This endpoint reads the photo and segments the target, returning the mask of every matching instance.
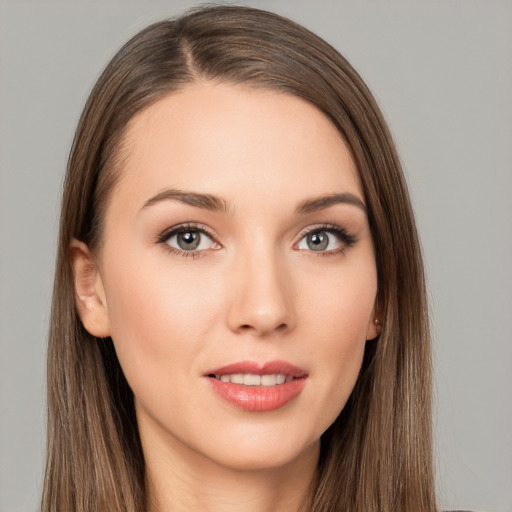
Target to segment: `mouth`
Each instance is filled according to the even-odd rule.
[[[293,376],[280,373],[281,374],[266,374],[260,375],[248,373],[247,374],[237,373],[232,374],[213,374],[207,375],[211,378],[214,378],[222,382],[226,382],[248,386],[260,386],[269,387],[283,384],[287,382],[291,382],[294,378]]]
[[[291,364],[280,361],[274,361],[263,364],[252,362],[241,362],[219,368],[206,373],[203,377],[207,377],[211,387],[221,398],[237,408],[250,412],[264,412],[279,409],[293,400],[301,393],[306,383],[308,376],[307,372]]]

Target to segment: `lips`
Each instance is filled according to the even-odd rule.
[[[237,408],[250,412],[264,412],[279,409],[298,396],[306,384],[307,378],[307,372],[289,363],[282,361],[274,361],[263,364],[259,364],[255,362],[247,361],[229,365],[209,371],[205,374],[212,389],[222,398]]]

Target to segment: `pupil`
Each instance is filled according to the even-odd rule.
[[[309,248],[315,251],[321,251],[326,249],[329,241],[328,237],[325,233],[321,232],[319,233],[313,233],[307,236],[307,240]]]
[[[200,238],[199,234],[196,232],[187,231],[182,233],[178,234],[177,240],[179,245],[181,249],[188,250],[194,250],[199,246]]]

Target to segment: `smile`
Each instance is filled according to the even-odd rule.
[[[281,408],[297,397],[302,391],[308,379],[307,372],[293,365],[279,360],[261,365],[253,362],[243,362],[230,365],[211,371],[204,375],[215,393],[225,401],[239,409],[249,412],[267,412]]]
[[[286,382],[291,382],[294,376],[282,374],[268,374],[260,375],[248,373],[246,374],[236,373],[234,374],[213,375],[214,378],[223,382],[229,382],[235,384],[241,384],[247,386],[263,386],[267,387],[284,384]]]

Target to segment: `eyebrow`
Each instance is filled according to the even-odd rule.
[[[228,205],[226,201],[214,195],[184,191],[175,189],[166,189],[149,199],[144,205],[142,209],[144,209],[164,200],[168,200],[180,202],[192,206],[216,212],[226,212],[228,209]]]
[[[296,209],[296,214],[301,214],[310,213],[326,209],[337,204],[347,204],[355,206],[361,209],[367,214],[367,209],[363,201],[356,196],[350,193],[336,193],[305,200],[300,203]]]
[[[176,189],[166,189],[147,200],[142,208],[143,209],[147,208],[159,202],[167,200],[180,202],[191,206],[208,210],[215,212],[228,212],[229,206],[225,200],[214,195],[180,190]],[[350,193],[335,193],[304,200],[298,205],[295,211],[296,214],[303,214],[310,213],[326,209],[337,204],[347,204],[355,206],[361,209],[366,213],[367,209],[363,201],[356,196]]]

